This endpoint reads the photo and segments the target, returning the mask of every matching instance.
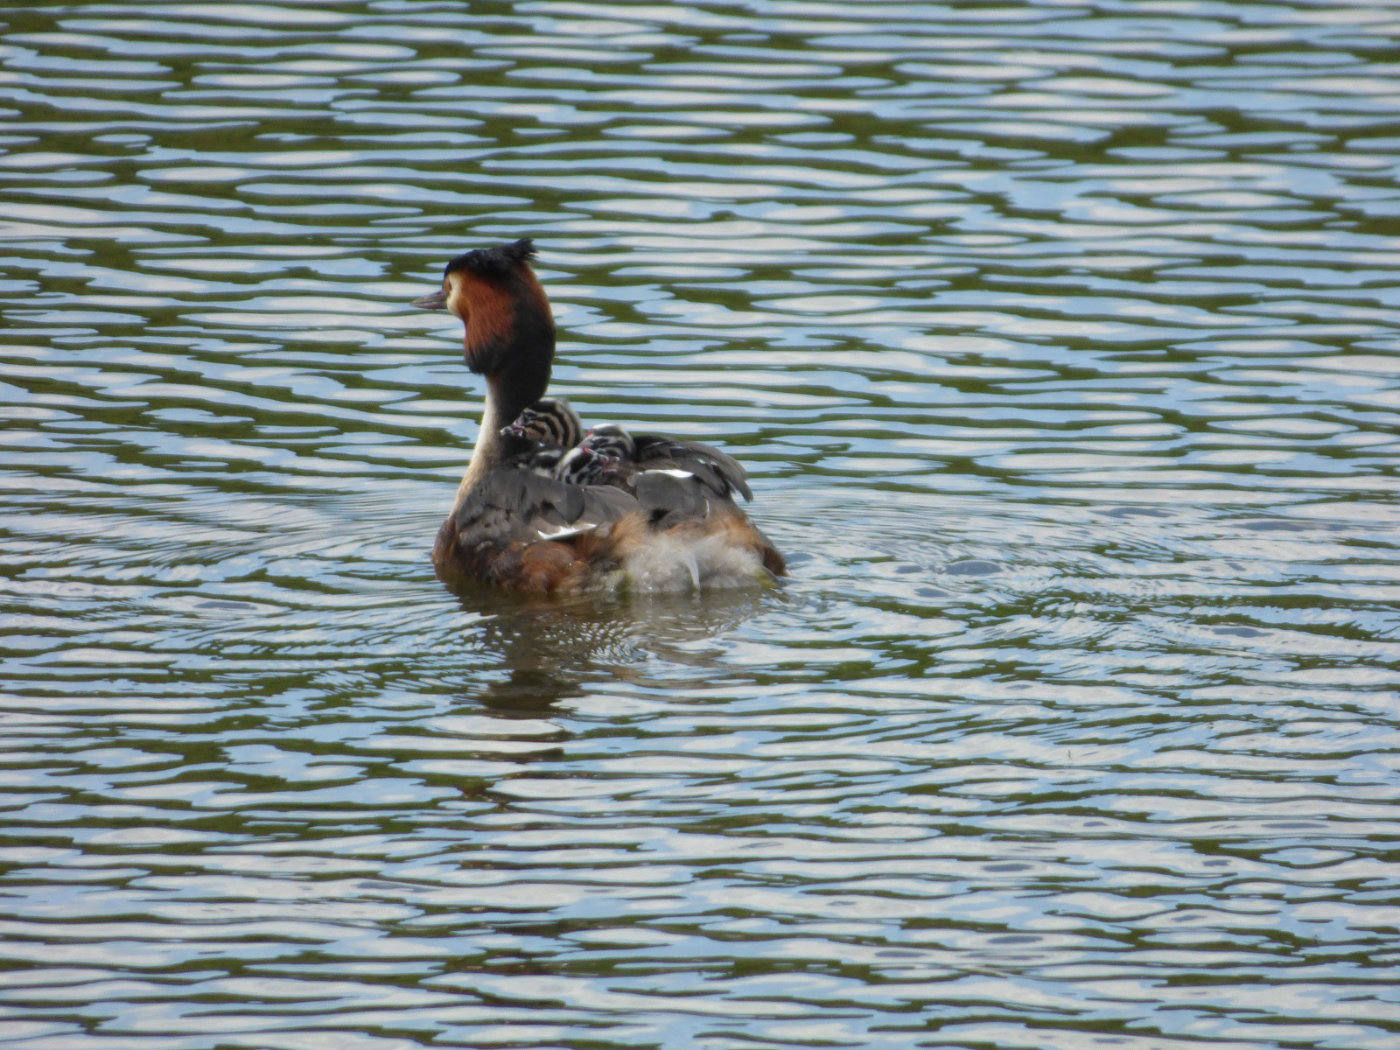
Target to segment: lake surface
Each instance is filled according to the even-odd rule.
[[[8,4],[0,14],[0,445],[4,758],[0,782],[0,1043],[29,1050],[396,1050],[422,1047],[1377,1048],[1400,1045],[1400,9],[1375,3],[711,4],[368,2],[146,3]],[[408,308],[463,249],[534,236],[562,333],[553,388],[594,421],[618,420],[720,444],[750,468],[755,518],[789,556],[793,576],[773,591],[630,601],[533,602],[445,592],[427,558],[473,439],[481,385],[464,369],[454,321]]]

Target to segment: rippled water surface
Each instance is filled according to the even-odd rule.
[[[33,1050],[389,1050],[418,1047],[1400,1047],[1400,561],[1396,463],[1400,445],[1400,9],[1380,3],[1129,2],[1032,4],[444,2],[116,3],[0,9],[0,449],[4,748],[0,777],[0,1042]],[[449,318],[408,309],[462,249],[534,235],[562,334],[553,388],[595,421],[619,420],[721,444],[751,469],[755,517],[789,555],[794,575],[775,591],[654,600],[533,603],[443,591],[426,556],[473,439],[479,392]]]

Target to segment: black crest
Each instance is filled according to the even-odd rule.
[[[464,271],[491,277],[506,277],[536,257],[536,250],[531,238],[523,238],[511,243],[469,251],[452,259],[446,266],[445,275]]]

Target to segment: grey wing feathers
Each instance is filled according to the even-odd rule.
[[[590,528],[616,521],[628,513],[638,509],[638,501],[630,493],[614,487],[589,485],[581,487],[584,503],[584,510],[575,524],[583,524]]]
[[[621,490],[571,485],[524,470],[502,469],[486,474],[456,511],[454,523],[460,545],[467,548],[481,545],[566,538],[615,521],[638,506],[636,499]]]
[[[740,464],[726,453],[700,442],[681,441],[660,435],[634,435],[638,470],[676,469],[690,473],[721,498],[728,498],[736,492],[746,500],[752,500],[752,492],[747,482],[746,473]]]
[[[704,482],[694,476],[679,478],[662,471],[645,471],[635,475],[634,484],[637,501],[650,527],[662,529],[684,521],[708,518],[713,510],[719,507],[733,508],[733,503],[725,496],[719,496]]]

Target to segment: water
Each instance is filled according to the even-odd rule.
[[[1396,1047],[1400,1042],[1397,766],[1400,762],[1400,560],[1397,504],[1400,14],[1375,3],[766,4],[682,7],[577,2],[136,4],[7,5],[0,45],[0,364],[5,762],[0,777],[0,1040],[30,1050],[393,1050],[418,1047]],[[426,557],[467,455],[479,393],[449,320],[407,309],[457,251],[533,234],[562,331],[554,388],[586,415],[710,440],[750,467],[755,517],[789,556],[793,577],[773,592],[646,601],[542,603],[443,591]]]

